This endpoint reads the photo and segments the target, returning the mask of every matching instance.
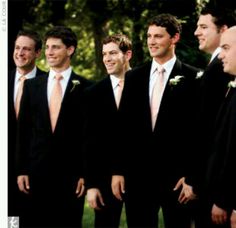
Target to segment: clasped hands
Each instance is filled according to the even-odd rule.
[[[184,204],[188,203],[188,201],[196,199],[196,195],[193,191],[193,187],[187,184],[186,185],[185,178],[186,177],[183,177],[179,179],[173,190],[176,191],[182,187],[180,194],[178,198],[178,200],[181,204],[184,203]]]

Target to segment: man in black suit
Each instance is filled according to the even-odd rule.
[[[224,225],[224,227],[236,228],[236,190],[234,182],[235,178],[236,148],[235,138],[236,130],[236,120],[235,116],[236,112],[236,63],[235,59],[236,49],[236,26],[233,26],[224,32],[221,37],[220,42],[221,51],[218,57],[223,61],[223,71],[234,75],[233,80],[229,84],[227,93],[219,113],[215,130],[215,137],[212,156],[211,155],[207,174],[209,191],[214,204],[211,217],[213,222],[218,225]],[[231,218],[231,227],[230,224],[230,216]]]
[[[211,55],[211,58],[209,63],[200,79],[200,100],[198,132],[198,147],[199,155],[197,165],[202,167],[200,171],[196,166],[196,185],[197,193],[199,196],[199,203],[197,206],[197,210],[196,227],[202,228],[203,227],[210,227],[215,225],[211,223],[211,212],[212,202],[208,201],[210,196],[206,196],[206,182],[205,177],[208,164],[208,160],[211,155],[211,151],[214,133],[214,127],[217,115],[226,93],[228,89],[227,84],[233,77],[229,74],[224,72],[222,62],[217,57],[220,51],[219,43],[221,36],[227,28],[235,24],[235,19],[232,14],[222,9],[223,8],[212,7],[208,4],[202,11],[198,20],[196,29],[194,35],[199,39],[199,49]],[[213,208],[217,211],[217,206]]]
[[[113,167],[112,189],[114,194],[118,199],[124,198],[126,206],[126,211],[128,227],[158,227],[158,212],[161,206],[164,217],[165,227],[171,228],[182,227],[190,228],[190,218],[187,209],[186,203],[194,197],[192,189],[188,177],[190,171],[189,167],[191,159],[191,148],[187,147],[191,143],[192,137],[193,108],[195,94],[194,85],[198,69],[183,63],[175,57],[175,47],[180,38],[180,34],[181,26],[175,17],[169,14],[161,14],[149,21],[147,35],[147,43],[152,61],[142,66],[127,72],[119,111],[120,125],[123,131],[122,138],[119,143],[121,151],[127,151],[128,155],[118,152]],[[160,76],[164,76],[163,82],[162,93],[159,110],[156,114],[156,120],[152,121],[151,106],[152,94],[156,85],[155,82]],[[160,68],[164,68],[164,73],[156,75]]]
[[[9,69],[8,82],[8,216],[24,216],[27,198],[21,194],[18,189],[17,182],[17,177],[15,167],[15,158],[16,136],[17,115],[15,107],[16,107],[16,102],[17,92],[19,88],[20,83],[19,79],[23,74],[26,79],[28,79],[36,77],[45,73],[36,67],[35,63],[36,59],[40,56],[42,46],[42,42],[39,34],[33,31],[27,30],[23,30],[18,32],[15,42],[14,49],[13,57],[16,67],[15,69]],[[24,204],[19,201],[24,199]]]
[[[41,77],[26,81],[24,87],[19,118],[17,144],[17,164],[18,184],[20,191],[30,194],[32,199],[31,218],[32,222],[30,227],[81,227],[84,203],[83,155],[82,150],[83,109],[82,100],[84,89],[91,84],[88,80],[74,73],[70,64],[71,58],[75,52],[77,45],[77,38],[75,33],[69,28],[62,26],[56,26],[47,32],[45,36],[45,53],[47,61],[50,67],[50,71],[46,77]],[[56,104],[60,107],[56,124],[52,123],[55,112],[51,113],[51,104],[59,98],[63,99]],[[54,98],[55,91],[59,94]]]
[[[119,227],[121,211],[122,211],[123,202],[115,198],[111,190],[111,182],[112,172],[111,174],[113,156],[115,156],[113,149],[122,139],[118,132],[117,122],[117,112],[119,105],[120,93],[123,87],[120,83],[123,83],[126,71],[130,69],[129,61],[130,61],[132,54],[132,45],[130,40],[124,35],[118,34],[106,37],[103,41],[103,47],[102,51],[103,57],[103,62],[109,75],[105,78],[87,90],[86,97],[87,112],[86,113],[87,122],[86,129],[86,140],[85,149],[87,164],[86,187],[87,185],[87,199],[90,206],[95,209],[95,227],[105,227],[110,228],[115,227]]]

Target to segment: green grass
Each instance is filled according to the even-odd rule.
[[[90,208],[86,200],[85,203],[83,219],[83,228],[93,228],[94,226],[94,214],[93,209]],[[121,217],[120,226],[119,228],[127,228],[125,213],[125,210],[123,206],[123,208]],[[159,216],[159,222],[160,220],[159,228],[164,228],[163,220],[162,217],[162,213],[160,209]]]

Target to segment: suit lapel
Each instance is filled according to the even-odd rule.
[[[143,81],[139,84],[144,87],[142,88],[141,88],[139,92],[143,92],[144,93],[140,95],[143,97],[145,97],[146,103],[149,104],[149,86],[150,76],[151,66],[151,62],[149,62],[142,70],[141,74],[142,80]]]
[[[68,81],[68,83],[66,87],[65,93],[62,102],[61,107],[58,118],[55,130],[55,133],[57,129],[60,122],[61,117],[62,119],[63,114],[66,110],[70,100],[73,99],[74,95],[74,93],[77,93],[81,86],[79,77],[72,71],[72,72]]]
[[[15,76],[16,70],[15,70],[11,71],[11,72],[8,79],[8,102],[9,106],[8,108],[13,111],[15,116],[14,101],[14,90]]]
[[[165,113],[165,111],[169,109],[169,105],[172,103],[173,95],[172,96],[173,90],[173,85],[170,85],[170,79],[171,79],[178,75],[182,75],[181,68],[182,70],[182,63],[177,59],[169,76],[164,92],[162,97],[159,112],[156,121],[160,121],[157,119],[160,119],[163,113]]]
[[[104,88],[103,92],[104,90],[104,96],[106,96],[106,99],[109,99],[108,105],[111,105],[113,109],[114,108],[116,111],[117,109],[115,98],[115,96],[113,90],[111,81],[110,76],[106,76],[108,77],[104,80],[103,86]]]
[[[180,75],[182,74],[181,70],[182,66],[182,63],[177,59],[170,74],[165,88],[162,99],[162,104],[164,100],[165,101],[166,98],[170,95],[172,90],[173,90],[173,85],[170,85],[170,80],[174,78],[175,76]]]
[[[76,90],[80,87],[80,81],[77,75],[73,72],[72,72],[68,81],[63,99],[61,107],[61,111],[63,107],[67,100],[70,99],[70,98]],[[79,84],[76,85],[76,83],[79,83]],[[75,83],[73,83],[74,81]]]
[[[48,78],[49,74],[46,74],[42,77],[37,77],[37,82],[34,89],[35,92],[35,96],[39,96],[38,100],[40,101],[39,105],[41,108],[42,113],[43,117],[47,122],[47,124],[49,124],[51,126],[50,120],[49,105],[47,93],[47,86]]]

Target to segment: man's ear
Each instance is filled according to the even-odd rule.
[[[71,46],[67,48],[68,57],[69,56],[70,56],[74,53],[75,49],[75,47],[73,46]]]
[[[228,26],[227,25],[223,25],[220,29],[220,33],[222,33],[228,29]]]
[[[127,52],[126,50],[125,56],[127,61],[129,61],[132,57],[132,50],[128,50]]]
[[[173,45],[174,44],[178,43],[178,42],[180,39],[180,35],[181,34],[177,33],[171,38],[172,40]]]
[[[41,49],[40,49],[36,51],[36,58],[39,58],[41,54]]]

